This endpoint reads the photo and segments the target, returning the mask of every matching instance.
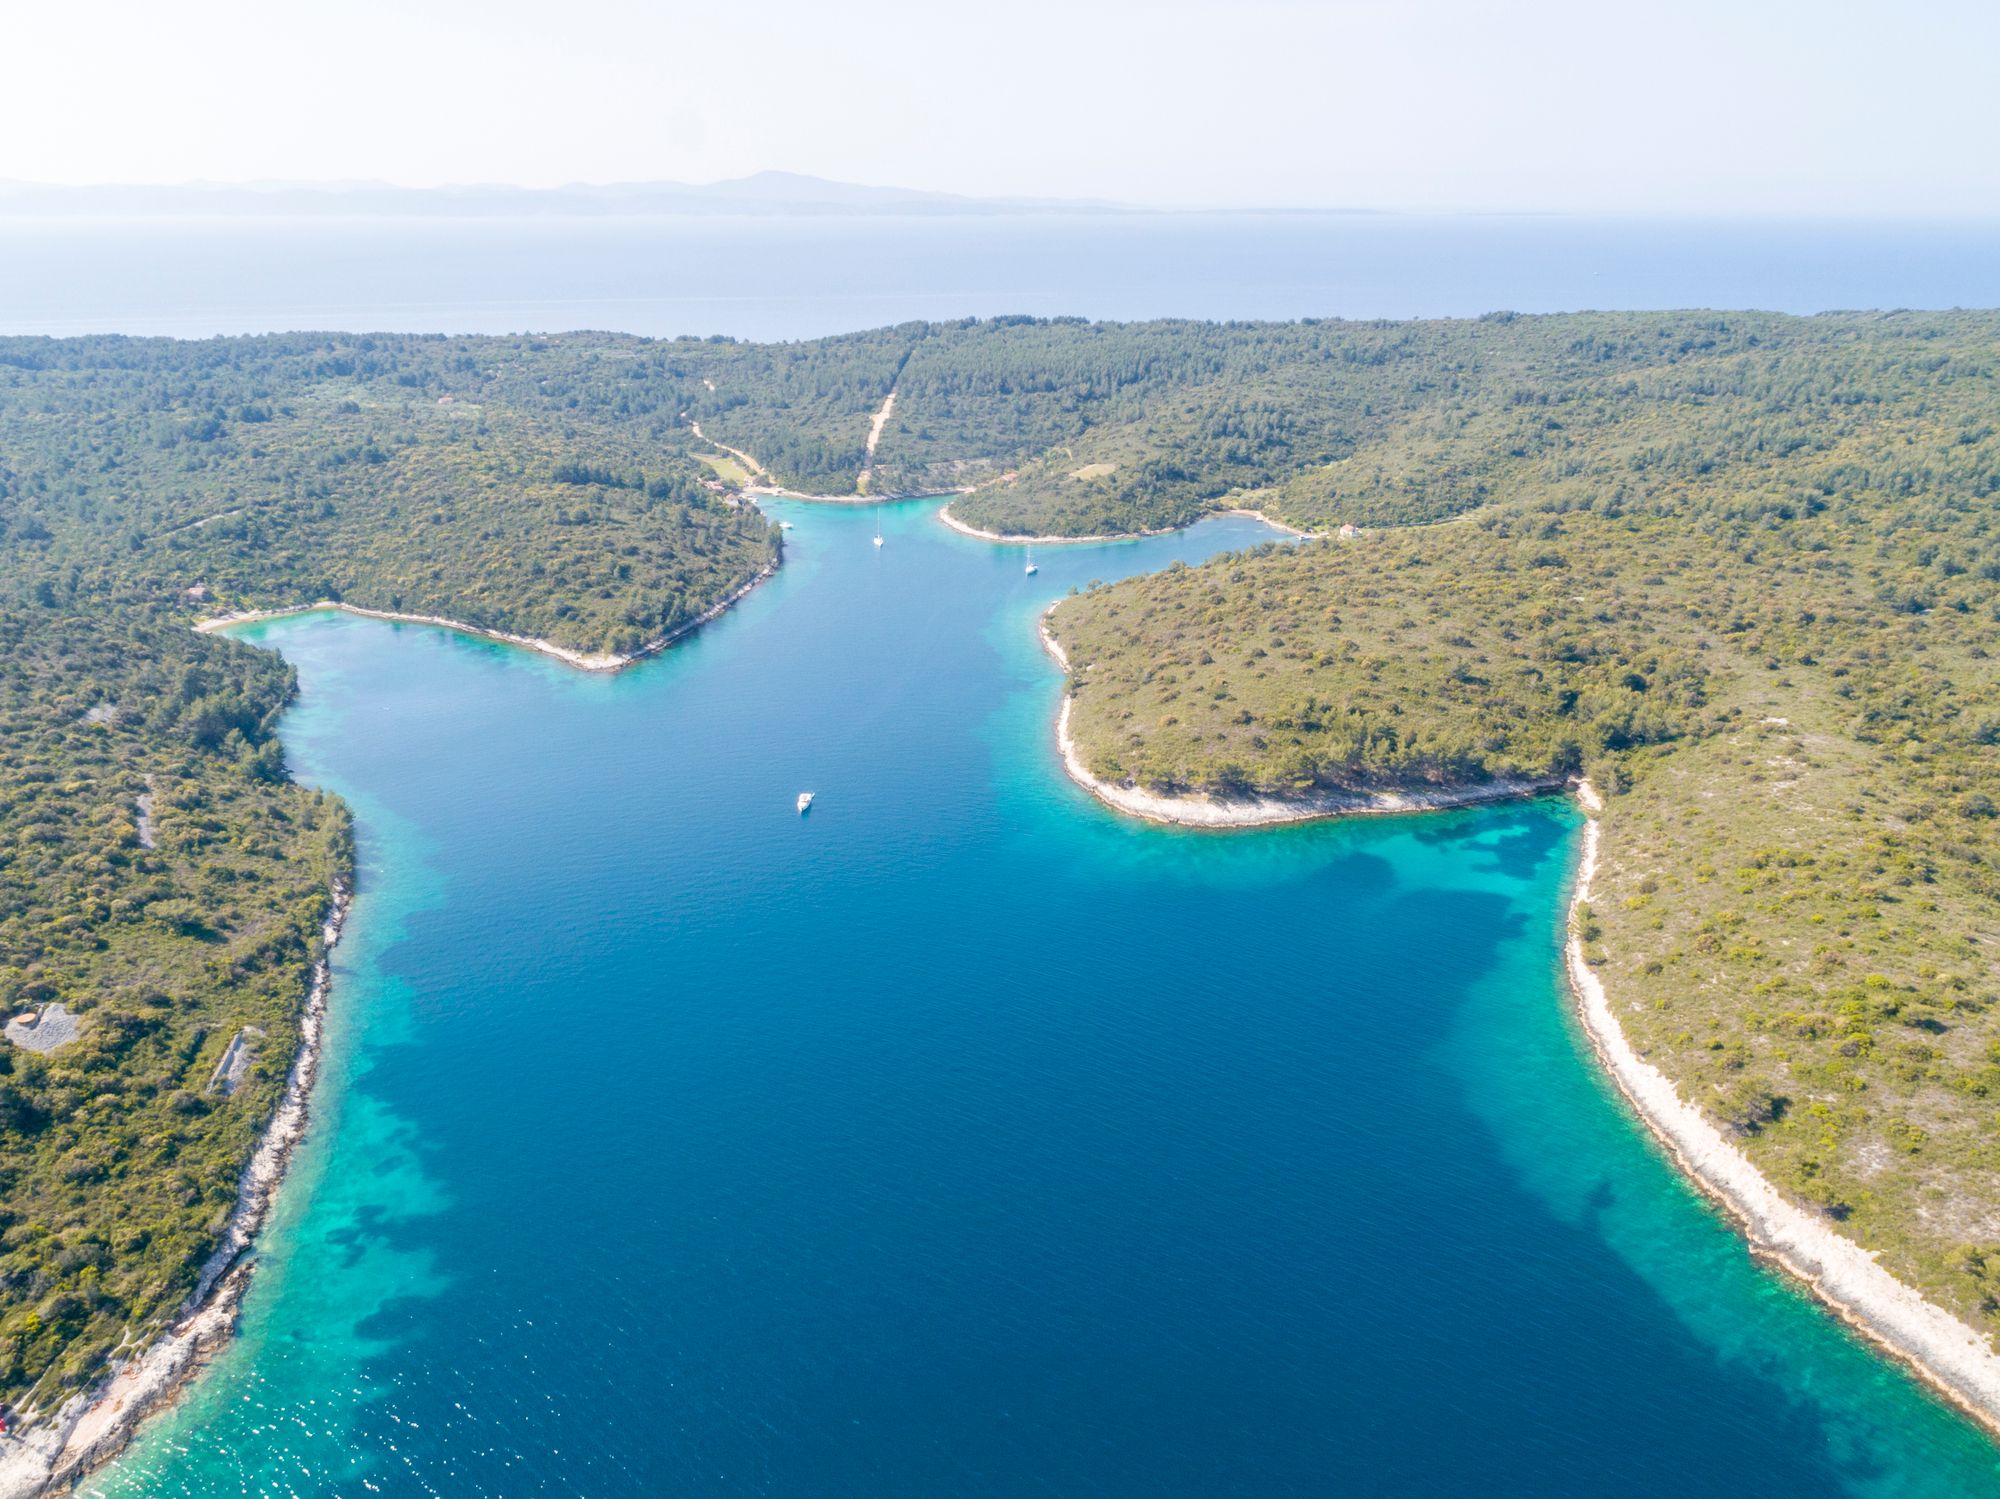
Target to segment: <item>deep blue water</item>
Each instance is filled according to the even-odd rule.
[[[1059,680],[1034,643],[1035,612],[1069,585],[1204,556],[1261,534],[1241,517],[1134,544],[1050,550],[1029,579],[1017,554],[951,534],[923,502],[889,507],[883,551],[863,509],[774,506],[797,525],[782,573],[712,628],[644,666],[609,680],[447,632],[321,614],[242,631],[297,663],[304,689],[283,730],[297,772],[348,797],[359,813],[362,895],[339,956],[329,1060],[316,1123],[267,1240],[240,1341],[97,1489],[105,1494],[434,1495],[1965,1495],[2000,1493],[1995,1449],[1750,1259],[1609,1097],[1571,1028],[1555,965],[1576,817],[1560,802],[1223,836],[1158,829],[1113,817],[1063,779],[1050,740]]]
[[[1811,312],[1835,308],[2000,306],[2000,222],[1722,221],[1483,216],[1160,214],[758,219],[0,221],[0,333],[124,332],[188,336],[309,329],[487,332],[605,329],[663,336],[721,333],[759,339],[813,337],[906,320],[999,314],[1235,318],[1468,316],[1506,307],[1521,311],[1709,307]]]

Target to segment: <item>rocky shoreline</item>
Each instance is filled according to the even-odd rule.
[[[245,610],[202,619],[193,626],[197,631],[209,632],[259,620],[283,618],[319,611],[337,611],[385,621],[424,624],[479,638],[529,649],[555,658],[584,671],[616,672],[662,651],[717,618],[777,572],[781,561],[776,558],[701,614],[629,654],[583,652],[544,639],[490,629],[439,616],[376,609],[331,599],[265,610]]]
[[[1585,958],[1580,927],[1598,865],[1601,799],[1587,782],[1578,785],[1578,799],[1592,816],[1586,824],[1564,951],[1565,967],[1583,1028],[1599,1060],[1629,1105],[1691,1183],[1729,1214],[1753,1251],[1795,1277],[1847,1324],[1995,1435],[2000,1435],[2000,1360],[1987,1337],[1901,1281],[1876,1261],[1874,1254],[1837,1232],[1825,1218],[1788,1200],[1699,1108],[1684,1101],[1672,1081],[1634,1050],[1622,1029],[1603,984]]]
[[[1065,691],[1057,722],[1057,741],[1067,773],[1100,800],[1120,811],[1156,822],[1209,827],[1252,827],[1344,815],[1424,811],[1571,788],[1587,815],[1563,962],[1583,1029],[1601,1065],[1646,1129],[1662,1144],[1686,1179],[1730,1215],[1752,1251],[1798,1280],[1839,1318],[1996,1436],[2000,1436],[2000,1356],[1986,1336],[1895,1277],[1868,1252],[1817,1215],[1787,1199],[1699,1108],[1683,1100],[1671,1079],[1637,1053],[1622,1030],[1602,982],[1585,959],[1580,920],[1598,867],[1602,798],[1587,780],[1496,783],[1458,793],[1387,795],[1378,798],[1176,797],[1106,783],[1083,766],[1068,727],[1074,698]],[[1040,627],[1042,644],[1067,674],[1071,667],[1044,614]]]
[[[1005,534],[977,528],[953,516],[948,503],[938,512],[938,518],[947,526],[963,535],[997,544],[1012,545],[1046,545],[1099,544],[1143,539],[1171,534],[1186,527],[1166,527],[1136,532],[1080,536],[1034,536]],[[1325,534],[1306,531],[1271,517],[1260,510],[1242,507],[1230,507],[1203,513],[1193,524],[1212,517],[1231,515],[1253,518],[1278,531],[1301,540],[1317,539]]]
[[[1065,695],[1057,723],[1058,742],[1067,774],[1101,801],[1126,814],[1162,824],[1209,828],[1252,828],[1339,817],[1421,813],[1545,795],[1565,788],[1567,777],[1497,780],[1472,786],[1431,791],[1392,791],[1370,792],[1318,791],[1294,797],[1253,793],[1238,797],[1153,792],[1137,786],[1110,783],[1088,771],[1076,749],[1069,726],[1074,699]]]
[[[754,500],[770,498],[822,505],[869,506],[936,498],[970,492],[964,489],[926,490],[910,492],[887,492],[879,494],[828,495],[805,493],[768,485],[752,485],[741,492],[748,498]]]
[[[241,1179],[237,1204],[191,1295],[167,1331],[93,1387],[68,1401],[51,1419],[29,1420],[20,1435],[0,1437],[0,1499],[27,1499],[68,1490],[86,1474],[113,1459],[149,1415],[169,1405],[231,1335],[255,1262],[247,1255],[274,1202],[288,1164],[307,1128],[331,981],[330,957],[351,903],[346,887],[336,884],[301,1023],[301,1038],[281,1100]],[[694,619],[630,655],[583,653],[537,638],[484,629],[441,617],[372,609],[332,600],[280,609],[240,612],[199,621],[194,628],[206,632],[245,622],[335,609],[365,617],[430,625],[543,652],[585,671],[617,671],[660,651],[722,614],[777,571],[781,558],[775,558],[752,577]]]
[[[1079,754],[1069,727],[1075,697],[1066,691],[1058,715],[1055,732],[1062,761],[1070,778],[1108,806],[1132,816],[1163,824],[1209,828],[1254,828],[1332,817],[1411,814],[1544,795],[1567,787],[1568,777],[1497,780],[1472,786],[1425,791],[1318,791],[1297,797],[1255,793],[1237,797],[1156,792],[1137,786],[1110,782],[1090,771]],[[1039,625],[1042,646],[1067,673],[1068,657],[1050,630],[1046,611]]]
[[[118,1366],[94,1387],[72,1398],[52,1416],[0,1440],[0,1499],[26,1499],[70,1490],[82,1477],[116,1457],[145,1418],[168,1406],[231,1335],[255,1265],[248,1252],[269,1215],[292,1158],[309,1125],[311,1094],[318,1075],[331,985],[331,956],[352,903],[347,887],[335,883],[300,1025],[300,1040],[281,1099],[241,1178],[237,1201],[221,1237],[172,1326],[137,1356]]]
[[[99,1384],[67,1401],[53,1416],[37,1419],[32,1412],[19,1434],[0,1437],[0,1499],[27,1499],[71,1490],[82,1477],[114,1459],[147,1417],[169,1405],[231,1337],[254,1267],[249,1252],[271,1209],[291,1159],[309,1124],[311,1091],[317,1076],[331,979],[330,956],[352,902],[347,888],[335,885],[301,1021],[300,1040],[281,1100],[241,1179],[237,1204],[195,1287],[170,1328],[136,1356],[118,1365]],[[629,655],[583,653],[536,638],[485,629],[437,616],[378,610],[331,600],[279,609],[244,611],[198,621],[194,628],[207,632],[246,622],[330,609],[390,621],[425,624],[538,651],[587,671],[616,671],[658,652],[719,616],[776,572],[782,559],[777,558],[696,618]]]
[[[301,1022],[300,1041],[278,1106],[240,1181],[237,1205],[173,1325],[137,1356],[117,1365],[99,1384],[69,1400],[50,1418],[27,1412],[23,1431],[0,1437],[0,1499],[29,1499],[70,1490],[84,1476],[113,1459],[147,1417],[168,1406],[230,1338],[255,1265],[248,1253],[270,1212],[291,1159],[309,1124],[311,1092],[317,1076],[331,980],[331,956],[352,901],[347,887],[336,882]],[[630,655],[583,653],[536,638],[489,630],[441,617],[371,609],[331,600],[286,608],[237,612],[196,622],[195,629],[209,632],[236,624],[323,610],[338,610],[370,618],[425,624],[540,651],[585,671],[617,671],[660,651],[722,614],[776,572],[782,559],[775,558],[750,579],[694,619]]]
[[[1013,545],[1049,545],[1098,544],[1131,540],[1170,534],[1178,528],[1168,527],[1138,532],[1083,536],[1035,536],[1002,534],[977,528],[952,516],[948,503],[938,511],[938,519],[952,529],[966,536],[998,544]]]

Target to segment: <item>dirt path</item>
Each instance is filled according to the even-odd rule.
[[[896,398],[896,389],[892,385],[881,407],[873,417],[866,444],[864,465],[857,476],[857,492],[865,495],[868,491],[872,476],[873,463],[881,435],[893,408]]]
[[[200,528],[244,513],[244,507],[238,507],[233,509],[193,520],[180,523],[166,528],[155,534],[159,536],[173,535],[183,531]]]
[[[709,438],[703,433],[698,421],[690,421],[690,427],[693,435],[737,459],[752,476],[770,477],[760,464],[747,453]]]

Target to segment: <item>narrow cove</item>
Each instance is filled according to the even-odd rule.
[[[886,507],[879,553],[869,509],[772,504],[795,528],[785,569],[728,616],[659,659],[612,679],[432,629],[320,614],[242,629],[297,663],[305,688],[284,729],[295,772],[346,796],[359,816],[363,888],[338,963],[318,1117],[267,1238],[239,1340],[185,1401],[89,1487],[100,1493],[981,1493],[2000,1493],[1994,1448],[1751,1259],[1622,1113],[1573,1030],[1556,960],[1576,819],[1560,802],[1215,836],[1116,820],[1065,780],[1051,743],[1058,682],[1035,637],[1038,610],[1063,589],[1265,539],[1241,516],[1137,543],[1052,549],[1027,578],[1018,554],[948,532],[933,501]]]

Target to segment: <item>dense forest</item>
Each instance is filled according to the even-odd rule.
[[[1184,524],[1213,509],[1250,504],[1309,528],[1437,522],[1498,501],[1527,486],[1633,506],[1702,472],[1734,486],[1768,472],[1781,487],[1798,463],[1919,413],[1934,391],[1965,376],[1959,363],[1992,329],[1982,314],[1842,314],[1800,319],[1773,314],[1680,312],[1408,322],[1094,324],[1072,319],[1003,318],[901,327],[808,344],[766,346],[684,341],[627,357],[671,379],[679,402],[708,438],[751,453],[781,485],[813,493],[853,495],[871,417],[892,387],[899,394],[874,462],[875,493],[969,491],[952,502],[955,517],[1009,535],[1090,535]]]
[[[1675,313],[1585,315],[1398,324],[1313,323],[1271,326],[1168,324],[1070,329],[1044,324],[967,339],[978,353],[940,380],[944,409],[984,430],[984,439],[961,438],[925,405],[920,384],[951,340],[930,340],[913,355],[877,467],[909,487],[946,473],[922,427],[990,461],[952,512],[973,525],[1010,534],[1086,535],[1184,524],[1211,509],[1248,504],[1308,528],[1437,522],[1531,486],[1631,506],[1700,465],[1735,482],[1833,449],[1863,428],[1917,413],[1936,386],[1965,372],[1927,369],[1984,337],[1979,318]],[[1050,339],[1063,345],[1039,386],[1020,368]],[[1039,401],[1033,423],[1019,409]]]
[[[684,371],[682,403],[705,437],[750,454],[785,487],[808,493],[853,496],[865,459],[870,420],[892,390],[911,350],[928,331],[920,323],[807,343],[761,345],[725,343],[670,347],[704,356],[675,366]]]
[[[1996,1008],[2000,602],[2000,315],[1666,313],[1374,323],[1112,325],[1014,318],[908,325],[818,342],[300,335],[204,341],[0,339],[0,990],[15,1016],[62,1004],[81,1031],[56,1051],[0,1045],[0,1402],[42,1409],[159,1326],[186,1294],[282,1082],[331,885],[352,862],[343,808],[290,782],[273,730],[292,683],[278,659],[189,627],[205,615],[333,598],[627,656],[683,627],[775,563],[779,544],[723,447],[748,454],[760,481],[833,497],[857,493],[871,420],[895,391],[868,485],[873,494],[951,491],[957,518],[1011,535],[1137,532],[1244,505],[1320,535],[1082,593],[1059,608],[1081,751],[1102,776],[1190,794],[1449,785],[1587,773],[1610,795],[1589,948],[1635,1041],[1740,1137],[1774,1178],[1953,1307],[2000,1327],[2000,1021]],[[234,1092],[215,1087],[217,1063],[247,1027],[263,1033]]]
[[[185,344],[126,340],[0,340],[0,500],[9,560],[0,586],[26,590],[39,607],[67,610],[106,600],[161,600],[200,587],[221,603],[265,608],[342,598],[393,611],[442,614],[482,628],[504,628],[591,652],[626,653],[695,617],[775,556],[773,531],[756,513],[705,488],[708,470],[690,456],[677,383],[632,340],[326,339],[283,337]]]

